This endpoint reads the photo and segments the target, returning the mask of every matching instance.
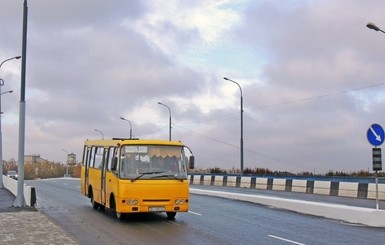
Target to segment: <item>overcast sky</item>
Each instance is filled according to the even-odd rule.
[[[133,137],[168,140],[168,109],[156,102],[161,102],[169,106],[172,116],[172,140],[182,140],[196,155],[196,168],[219,167],[225,169],[240,168],[240,91],[237,85],[222,78],[227,77],[239,83],[242,88],[244,107],[244,167],[298,172],[307,171],[314,172],[372,170],[371,147],[365,133],[373,122],[385,126],[385,34],[365,28],[370,21],[385,29],[385,2],[381,0],[364,1],[358,0],[321,1],[203,0],[196,1],[72,0],[60,1],[42,0],[29,0],[26,87],[26,122],[25,155],[38,154],[46,160],[66,162],[66,151],[75,153],[80,161],[84,140],[102,137],[95,129],[102,131],[105,138],[129,137],[129,123],[119,118],[124,117],[132,123]],[[18,143],[21,60],[12,60],[2,64],[0,76],[5,82],[2,91],[14,90],[14,94],[2,94],[3,160],[18,159]],[[0,61],[21,54],[23,0],[1,0],[0,5]]]

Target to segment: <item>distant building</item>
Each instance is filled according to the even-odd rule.
[[[25,155],[24,158],[24,163],[29,163],[33,164],[40,163],[48,163],[49,161],[45,159],[43,159],[39,156],[41,155]]]
[[[25,155],[24,158],[24,163],[28,163],[35,164],[40,163],[38,164],[45,163],[49,163],[53,162],[46,159],[40,158],[42,157],[38,154],[34,155]],[[67,155],[67,159],[65,163],[64,164],[72,165],[76,165],[76,154],[72,153],[71,153]]]

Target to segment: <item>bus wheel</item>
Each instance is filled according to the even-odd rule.
[[[111,202],[110,204],[110,208],[118,220],[121,220],[123,216],[121,212],[116,211],[116,208],[115,199],[113,195],[111,195],[110,198]]]
[[[98,209],[100,205],[96,202],[95,201],[92,196],[91,200],[92,206],[94,209]]]
[[[173,219],[171,220],[175,219],[176,213],[177,212],[166,212],[168,219]]]
[[[95,209],[98,209],[99,208],[99,204],[96,202],[95,201],[93,197],[93,193],[91,189],[89,192],[89,193],[91,200],[92,207]]]

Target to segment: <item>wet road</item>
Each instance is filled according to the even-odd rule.
[[[283,211],[251,203],[205,196],[191,195],[190,208],[190,213],[179,213],[174,221],[168,220],[165,214],[130,215],[120,222],[109,212],[104,212],[92,209],[89,200],[80,194],[79,179],[58,179],[32,181],[28,183],[36,187],[38,209],[47,215],[66,230],[82,244],[235,244],[383,244],[385,237],[385,228],[373,228],[342,223],[338,221]]]

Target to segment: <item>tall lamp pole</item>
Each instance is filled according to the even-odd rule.
[[[171,127],[172,129],[171,122],[171,111],[169,107],[170,106],[167,106],[167,105],[160,102],[157,103],[160,105],[164,105],[162,106],[168,107],[167,108],[169,112],[169,141],[171,141]]]
[[[130,139],[132,139],[132,126],[131,122],[127,119],[123,117],[120,117],[120,119],[128,122],[130,126]]]
[[[378,211],[379,207],[378,190],[378,175],[377,171],[379,170],[375,170],[375,184],[376,188],[375,186],[376,192],[376,208]],[[379,32],[385,33],[385,31],[384,31],[375,25],[374,23],[370,22],[365,26],[368,27],[370,29],[377,31],[381,31]]]
[[[0,189],[4,188],[3,187],[3,165],[2,148],[2,139],[1,122],[1,113],[2,115],[1,108],[1,95],[7,93],[11,93],[14,91],[8,91],[1,93],[1,88],[4,84],[4,80],[0,78]],[[20,56],[16,56],[5,60],[0,63],[0,68],[6,62],[15,59],[19,59],[22,57]]]
[[[19,126],[18,149],[18,178],[17,195],[14,202],[13,207],[23,207],[26,205],[24,195],[24,166],[25,144],[25,122],[26,112],[25,114],[26,108],[25,94],[26,74],[26,62],[27,40],[27,31],[28,9],[27,0],[24,0],[23,7],[23,22],[22,45],[21,80],[20,96],[19,117]]]
[[[240,142],[240,157],[241,177],[243,174],[244,160],[243,137],[243,95],[241,86],[237,82],[225,77],[223,79],[234,83],[239,86],[241,98],[240,99],[240,116],[241,130],[240,135],[241,133]]]
[[[100,133],[102,137],[102,140],[104,140],[104,135],[102,131],[97,129],[93,129],[96,131]]]

